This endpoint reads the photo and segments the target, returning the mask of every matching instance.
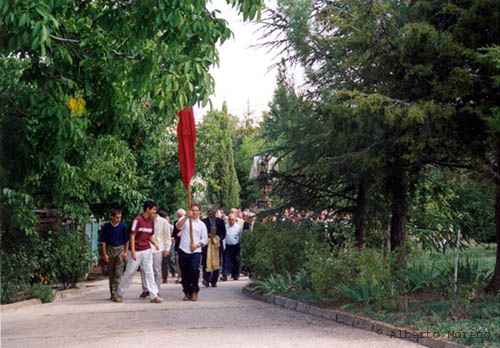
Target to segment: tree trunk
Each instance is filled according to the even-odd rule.
[[[392,203],[392,213],[390,231],[390,241],[391,251],[394,252],[398,249],[404,246],[406,239],[406,227],[408,208],[407,194],[408,190],[408,181],[406,172],[401,168],[398,169],[393,178],[394,179],[391,183]]]
[[[356,202],[356,210],[354,215],[355,233],[356,245],[360,250],[364,248],[365,238],[365,224],[366,218],[365,220],[366,196],[366,186],[364,181],[360,181],[358,188],[358,192]]]
[[[492,279],[486,288],[486,291],[493,293],[495,295],[499,293],[500,289],[500,180],[498,176],[493,180],[495,180],[496,188],[495,211],[496,238],[497,246],[496,263],[495,268]],[[497,173],[495,174],[500,175],[500,140],[497,141],[496,156],[496,163]]]

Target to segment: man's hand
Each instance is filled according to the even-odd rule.
[[[168,257],[169,255],[169,251],[165,250],[164,252],[163,250],[163,257]]]
[[[123,260],[126,261],[127,259],[127,252],[124,252],[122,256]]]
[[[194,244],[194,243],[190,245],[191,252],[193,252],[200,247],[199,242],[198,244]]]
[[[181,232],[178,232],[177,235],[177,237],[181,237]]]
[[[158,250],[159,250],[159,247],[156,243],[155,245],[155,249]]]
[[[131,253],[131,257],[135,262],[136,260],[136,255],[135,251],[132,251]]]
[[[107,263],[109,262],[109,256],[106,254],[103,255],[104,259],[104,262]]]

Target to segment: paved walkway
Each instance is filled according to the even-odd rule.
[[[78,347],[92,348],[163,347],[203,348],[214,347],[298,347],[302,348],[337,347],[373,347],[421,347],[413,343],[373,333],[254,300],[242,294],[242,287],[246,284],[246,280],[220,282],[218,288],[201,288],[199,302],[183,302],[180,284],[163,285],[160,294],[166,301],[161,304],[150,304],[148,300],[140,299],[140,277],[136,276],[133,284],[124,297],[124,303],[115,303],[108,300],[109,296],[107,281],[96,282],[86,291],[69,298],[51,303],[1,312],[1,347],[29,348]]]

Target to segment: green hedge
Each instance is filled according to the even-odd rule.
[[[95,258],[88,240],[79,232],[64,228],[59,230],[39,232],[33,234],[28,237],[20,238],[16,241],[14,235],[2,234],[2,244],[8,247],[2,249],[0,253],[1,259],[1,303],[9,303],[27,296],[24,292],[29,292],[31,285],[39,283],[46,284],[60,284],[64,287],[72,287],[88,273]]]

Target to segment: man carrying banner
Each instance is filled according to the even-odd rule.
[[[186,216],[180,219],[176,226],[181,231],[181,238],[179,248],[179,262],[181,270],[182,278],[181,282],[185,296],[183,300],[186,301],[190,300],[193,301],[198,301],[200,267],[202,254],[202,247],[207,244],[208,238],[206,225],[199,219],[200,213],[200,206],[195,203],[187,213]]]

